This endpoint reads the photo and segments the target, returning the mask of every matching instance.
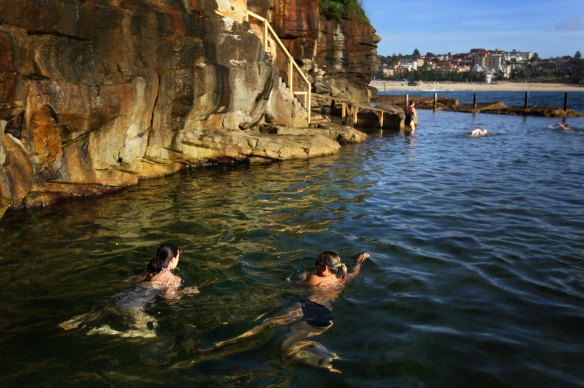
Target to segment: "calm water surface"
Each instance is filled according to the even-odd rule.
[[[194,170],[98,198],[74,201],[48,208],[8,213],[0,223],[1,300],[0,305],[0,380],[4,385],[117,384],[299,386],[584,386],[584,120],[569,120],[571,131],[555,130],[551,119],[420,111],[420,127],[414,136],[373,132],[365,144],[347,146],[336,156],[262,166]],[[288,282],[302,270],[311,270],[315,256],[324,248],[336,249],[349,264],[361,250],[372,254],[358,279],[348,286],[334,303],[335,326],[315,339],[344,358],[334,363],[344,374],[338,375],[283,360],[278,349],[289,328],[277,327],[224,353],[202,352],[208,346],[254,327],[259,317],[295,303],[303,293]],[[158,320],[157,338],[145,339],[88,334],[91,324],[67,332],[56,325],[76,315],[102,308],[111,296],[132,286],[127,278],[141,271],[161,241],[174,240],[182,250],[178,273],[188,285],[198,285],[202,293],[175,301],[155,300],[146,311]],[[488,128],[490,136],[472,139],[467,132],[476,127]],[[114,324],[114,318],[105,317],[91,325]]]

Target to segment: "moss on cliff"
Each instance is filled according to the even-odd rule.
[[[363,9],[361,4],[361,0],[318,0],[321,15],[328,20],[340,20],[344,19],[349,20],[358,20],[370,24],[370,22]]]

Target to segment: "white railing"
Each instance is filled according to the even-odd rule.
[[[263,23],[262,36],[261,38],[263,47],[267,52],[268,44],[268,37],[271,36],[278,45],[287,58],[287,71],[288,81],[287,83],[291,96],[304,96],[304,107],[307,113],[307,121],[310,125],[311,117],[311,84],[305,75],[297,64],[276,33],[267,19],[249,10],[247,12],[248,16],[252,17]],[[296,91],[294,87],[294,75],[295,71],[299,75],[299,79],[306,85],[306,91]]]

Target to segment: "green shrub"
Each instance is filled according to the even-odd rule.
[[[361,0],[319,0],[319,6],[321,15],[328,20],[335,20],[339,21],[343,19],[348,20],[358,20],[370,24],[370,23],[361,5]]]

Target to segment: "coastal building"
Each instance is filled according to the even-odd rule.
[[[479,64],[474,64],[476,65],[473,65],[470,71],[472,73],[484,73],[486,72],[486,68],[483,66]]]
[[[402,69],[406,71],[410,71],[417,70],[418,66],[418,64],[417,60],[413,59],[409,59],[407,60],[401,61],[401,65]]]
[[[516,62],[524,62],[528,61],[533,57],[533,53],[531,52],[523,52],[515,50],[511,50],[513,51],[503,53],[503,57],[505,61]]]
[[[503,53],[490,53],[492,54],[488,57],[486,62],[487,68],[499,71],[503,70],[504,66],[504,57]]]
[[[513,50],[509,51],[499,49],[489,50],[482,48],[474,48],[466,53],[458,53],[436,54],[428,52],[424,57],[400,56],[394,55],[387,59],[391,64],[388,68],[394,68],[393,72],[383,70],[384,76],[391,77],[399,76],[405,71],[418,71],[422,68],[426,71],[445,74],[450,73],[470,73],[483,75],[490,74],[491,79],[505,79],[527,77],[531,75],[539,76],[544,75],[555,77],[562,76],[568,77],[578,72],[571,56],[533,61],[535,53],[528,51]]]

